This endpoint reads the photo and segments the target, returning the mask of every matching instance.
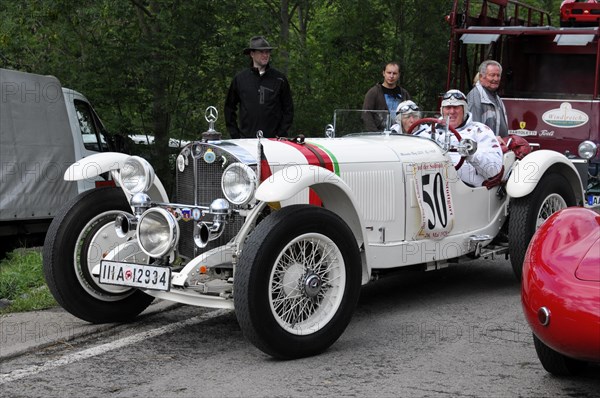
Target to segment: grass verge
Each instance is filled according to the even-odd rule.
[[[38,310],[49,308],[56,306],[57,304],[49,291],[44,279],[42,267],[42,256],[39,249],[16,249],[8,254],[0,263],[0,299],[3,299],[4,303],[9,305],[0,309],[0,314]]]

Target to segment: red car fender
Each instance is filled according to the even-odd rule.
[[[593,268],[600,268],[600,215],[588,209],[580,208],[568,208],[554,214],[537,231],[530,244],[524,261],[522,291],[522,303],[525,316],[535,335],[549,347],[566,356],[577,359],[596,362],[600,360],[600,283],[599,272]],[[543,318],[542,308],[546,308],[549,313],[547,326],[542,324]],[[585,280],[578,278],[577,275],[584,275]],[[586,268],[577,272],[580,266]]]

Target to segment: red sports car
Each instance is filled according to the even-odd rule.
[[[572,207],[564,209],[554,214],[543,223],[532,238],[524,260],[522,286],[522,303],[525,316],[533,332],[534,345],[538,356],[544,368],[549,372],[556,375],[573,375],[583,370],[588,362],[600,362],[600,214],[588,209]]]
[[[560,9],[560,26],[598,26],[600,19],[600,2],[597,0],[566,0],[562,2]]]

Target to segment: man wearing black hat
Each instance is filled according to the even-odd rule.
[[[251,37],[249,45],[243,52],[251,57],[251,67],[240,72],[235,76],[229,88],[224,109],[226,125],[231,138],[255,138],[258,130],[262,131],[264,137],[282,137],[287,135],[293,121],[293,104],[290,87],[287,79],[284,74],[273,68],[269,64],[272,48],[264,37],[260,36]],[[239,104],[239,126],[237,113]]]

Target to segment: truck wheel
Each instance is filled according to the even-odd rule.
[[[257,226],[246,242],[235,271],[234,284],[234,296],[235,312],[244,335],[262,351],[276,358],[289,359],[315,355],[325,350],[337,340],[349,323],[358,300],[361,282],[361,258],[354,235],[342,219],[332,212],[323,208],[306,205],[287,206],[273,213]]]
[[[542,177],[533,192],[522,198],[518,198],[511,201],[510,206],[509,226],[508,230],[509,236],[509,252],[512,268],[517,279],[521,282],[523,262],[528,245],[534,233],[541,224],[554,213],[559,210],[576,204],[575,194],[566,178],[556,173],[551,173]]]
[[[573,376],[581,373],[586,368],[587,363],[582,361],[576,360],[563,355],[544,344],[540,339],[533,335],[535,349],[540,362],[546,371],[557,376]]]
[[[114,226],[114,220],[119,213],[132,211],[123,193],[119,188],[109,187],[85,191],[65,204],[53,220],[47,233],[43,251],[43,271],[50,291],[61,306],[76,317],[93,323],[122,322],[130,320],[140,313],[152,302],[153,298],[139,290],[125,287],[100,284],[97,277],[92,275],[92,270],[106,253],[128,239],[117,237]]]

